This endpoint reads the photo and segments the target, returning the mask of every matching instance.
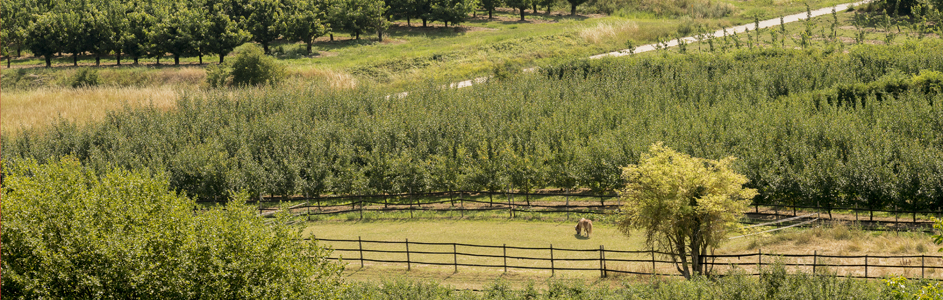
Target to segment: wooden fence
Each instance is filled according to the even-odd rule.
[[[549,270],[552,276],[564,271],[587,271],[598,272],[601,278],[616,274],[627,274],[657,276],[680,276],[668,254],[655,251],[630,251],[607,249],[601,244],[598,249],[576,249],[556,247],[526,247],[502,245],[479,245],[459,243],[444,243],[424,242],[363,240],[359,238],[355,240],[339,239],[315,239],[321,241],[347,245],[343,247],[334,247],[333,260],[356,261],[364,268],[365,263],[402,264],[409,270],[418,265],[451,267],[457,273],[460,267],[500,269],[506,272],[510,269]],[[943,257],[936,255],[825,255],[814,252],[810,254],[782,254],[764,253],[760,249],[756,253],[738,254],[707,255],[707,262],[712,274],[724,274],[735,269],[754,276],[773,265],[781,265],[791,272],[803,272],[817,274],[833,274],[839,276],[858,278],[882,278],[889,275],[943,280]]]
[[[348,195],[313,197],[266,197],[250,201],[258,206],[260,214],[277,208],[278,203],[304,203],[305,212],[315,215],[320,214],[335,214],[379,210],[366,206],[377,205],[384,205],[383,211],[400,210],[451,211],[461,212],[475,210],[494,210],[501,209],[508,210],[510,217],[515,212],[521,212],[524,206],[530,212],[543,209],[545,213],[556,213],[570,211],[577,209],[586,209],[585,213],[600,213],[604,210],[611,210],[619,207],[618,196],[613,194],[595,194],[583,192],[552,192],[530,193],[506,191],[501,192],[489,191],[451,191],[445,192],[411,193],[379,195]],[[900,209],[886,210],[855,207],[833,207],[829,208],[808,206],[797,206],[766,204],[754,204],[754,213],[763,214],[759,208],[775,209],[775,215],[796,215],[798,209],[826,213],[830,211],[854,214],[854,221],[870,222],[872,213],[880,213],[894,216],[894,220],[883,219],[875,221],[884,224],[910,224],[922,226],[932,225],[929,216],[943,216],[943,211],[917,211]],[[489,203],[489,209],[473,208],[462,208],[436,209],[425,208],[421,206],[446,203]],[[537,198],[556,197],[577,203],[587,203],[598,202],[600,205],[541,205]],[[341,210],[334,209],[346,206],[351,209]],[[479,200],[484,197],[488,197],[488,201]]]

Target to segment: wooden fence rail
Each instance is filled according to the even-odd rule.
[[[359,236],[356,240],[315,238],[319,242],[348,243],[355,247],[334,247],[335,252],[349,253],[350,257],[342,255],[329,258],[337,261],[342,257],[344,261],[358,260],[363,268],[364,262],[379,263],[405,264],[409,271],[415,265],[452,266],[456,273],[460,267],[470,267],[504,269],[550,270],[552,277],[559,271],[598,271],[601,277],[606,277],[610,274],[627,274],[657,276],[681,276],[675,270],[670,254],[651,250],[630,251],[606,249],[602,244],[598,248],[578,249],[555,247],[528,247],[501,245],[477,245],[473,244],[403,241],[362,240]],[[764,268],[775,265],[815,274],[829,274],[857,278],[883,278],[890,275],[943,280],[943,257],[930,255],[826,255],[815,252],[811,254],[782,254],[764,253],[759,250],[755,253],[706,255],[706,264],[713,270],[713,274],[721,274],[723,270],[739,269],[749,275],[760,275]],[[544,252],[549,255],[508,255],[508,250]],[[442,248],[438,251],[418,248],[430,246]],[[480,259],[491,259],[491,263],[482,263]],[[390,254],[402,257],[406,259],[391,258]],[[893,260],[910,263],[892,264]],[[582,257],[572,257],[580,253]],[[441,259],[429,259],[434,256]]]

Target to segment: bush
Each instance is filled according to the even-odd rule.
[[[73,88],[95,86],[99,85],[100,83],[99,77],[97,71],[86,68],[80,68],[77,72],[71,79],[70,86]]]
[[[282,80],[286,75],[285,67],[272,57],[265,55],[263,49],[257,45],[251,43],[247,43],[234,49],[236,57],[229,62],[220,66],[212,66],[207,69],[207,84],[212,87],[231,86],[253,86],[267,84],[273,84]]]
[[[244,202],[246,195],[237,195],[228,205],[196,213],[193,200],[169,191],[167,180],[153,177],[143,172],[112,171],[100,176],[88,170],[71,157],[43,165],[30,160],[6,165],[7,177],[3,185],[2,288],[4,295],[22,299],[95,299],[104,298],[127,299],[302,299],[322,298],[338,292],[341,267],[325,259],[330,252],[310,241],[301,240],[297,231],[283,224],[284,216],[273,221],[260,218]]]

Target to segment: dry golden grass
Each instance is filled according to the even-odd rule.
[[[600,22],[594,26],[583,27],[579,31],[579,36],[589,43],[598,44],[611,39],[618,37],[622,40],[629,36],[636,36],[639,30],[639,27],[635,22],[626,20],[613,20]]]
[[[353,89],[358,85],[358,81],[352,74],[342,71],[310,67],[312,68],[297,68],[289,70],[289,74],[293,77],[297,77],[307,81],[311,80],[324,82],[332,88],[337,89]]]
[[[134,87],[95,87],[74,89],[70,88],[49,88],[4,92],[0,98],[2,129],[3,134],[15,134],[24,130],[34,128],[41,128],[61,120],[68,120],[80,124],[103,119],[109,111],[120,109],[125,106],[151,106],[163,109],[169,109],[173,107],[178,96],[181,92],[179,88],[167,86],[142,88]]]

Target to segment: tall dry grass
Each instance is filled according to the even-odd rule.
[[[8,92],[4,91],[0,103],[0,126],[3,134],[16,134],[24,130],[34,128],[41,128],[61,120],[66,120],[82,124],[92,121],[102,120],[108,112],[120,109],[125,106],[151,106],[162,109],[169,109],[174,107],[175,101],[183,90],[168,86],[158,86],[156,87],[94,87],[73,89],[52,87]]]
[[[579,36],[587,42],[595,44],[599,44],[604,41],[613,39],[619,37],[634,36],[639,32],[639,27],[635,22],[626,20],[615,20],[611,21],[605,21],[597,23],[595,26],[584,26],[579,31]]]
[[[351,74],[343,71],[318,68],[302,68],[289,69],[289,73],[291,77],[299,78],[303,81],[317,81],[322,82],[334,89],[352,89],[358,86],[358,80]]]

